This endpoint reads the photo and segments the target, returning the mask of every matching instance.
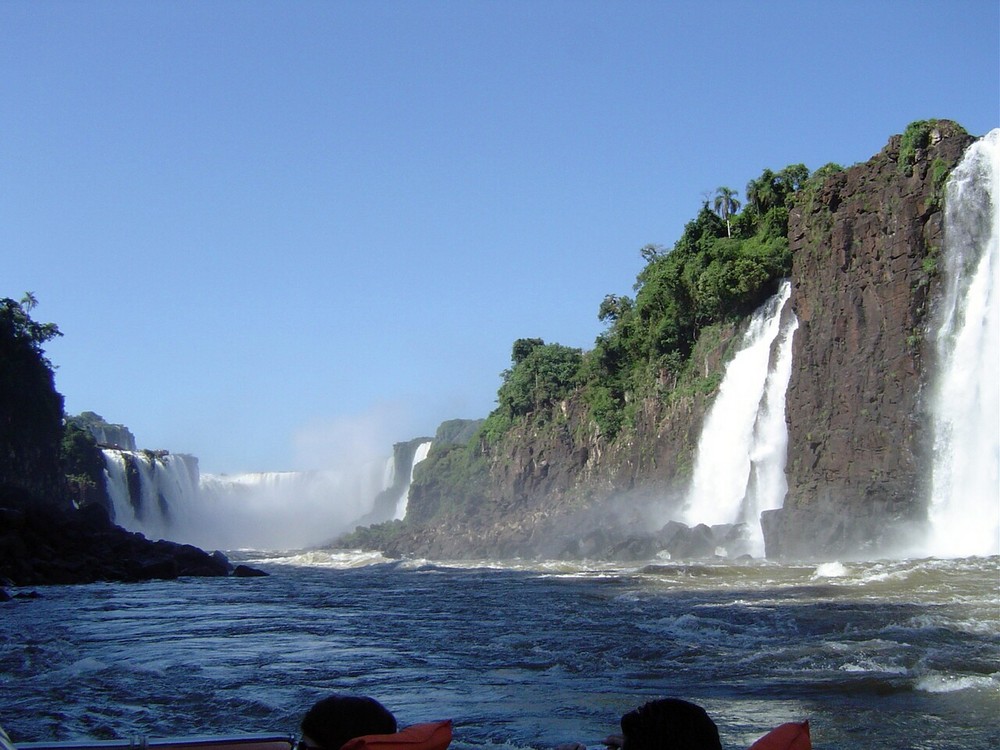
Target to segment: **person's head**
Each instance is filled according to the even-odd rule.
[[[397,728],[395,717],[379,702],[369,697],[362,697],[335,695],[321,700],[311,707],[302,719],[301,727],[305,749],[318,748],[322,750],[338,750],[351,739],[371,734],[391,734],[396,732]]]
[[[678,699],[663,699],[647,703],[622,717],[621,726],[624,738],[623,750],[721,750],[721,743],[716,725],[702,708],[692,703]]]

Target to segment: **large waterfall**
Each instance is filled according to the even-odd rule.
[[[347,470],[256,473],[232,475],[199,475],[197,458],[160,452],[105,449],[106,482],[117,524],[155,539],[165,538],[211,549],[292,549],[318,545],[352,529],[352,523],[371,510],[375,498],[384,488],[388,476],[384,461],[375,461]]]
[[[931,403],[933,426],[933,473],[928,513],[930,529],[927,553],[939,556],[988,555],[1000,552],[1000,335],[1000,135],[999,128],[971,146],[947,182],[945,209],[945,247],[942,256],[944,291],[936,335],[937,374]]]
[[[764,544],[759,518],[762,511],[780,507],[787,488],[784,473],[787,439],[785,419],[785,393],[791,373],[792,339],[798,323],[788,304],[791,292],[790,282],[784,281],[777,293],[753,314],[743,338],[741,349],[728,364],[716,398],[705,420],[699,440],[691,484],[684,503],[683,520],[689,524],[747,524],[747,552],[763,556]]]

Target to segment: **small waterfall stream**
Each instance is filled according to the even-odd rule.
[[[408,504],[408,497],[410,486],[412,483],[414,472],[417,465],[426,458],[432,445],[432,441],[427,441],[420,444],[416,450],[410,468],[408,479],[396,506],[396,510],[394,516],[394,520],[402,520],[405,518]]]
[[[971,146],[948,180],[945,204],[945,245],[942,258],[945,289],[935,339],[938,369],[932,398],[933,446],[933,472],[928,510],[929,521],[928,554],[945,557],[998,554],[1000,545],[1000,311],[1000,129],[995,129]]]
[[[751,554],[762,555],[764,550],[759,518],[762,510],[780,507],[786,490],[784,471],[787,441],[785,418],[785,394],[791,371],[791,344],[798,322],[788,305],[792,286],[785,280],[777,293],[754,313],[742,341],[742,347],[727,366],[718,394],[705,420],[699,440],[691,484],[684,504],[683,521],[689,525],[748,524],[747,539]]]

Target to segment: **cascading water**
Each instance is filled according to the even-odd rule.
[[[409,488],[412,483],[415,467],[426,458],[432,445],[432,441],[428,441],[420,444],[416,449],[409,473],[409,477],[400,497],[396,505],[396,510],[394,516],[395,521],[405,519],[408,503]]]
[[[962,161],[953,171],[946,186],[943,267],[944,292],[935,339],[938,366],[931,407],[934,439],[929,521],[928,554],[945,557],[998,554],[1000,546],[1000,310],[1000,129],[994,130],[968,148]]]
[[[199,475],[197,460],[191,456],[105,449],[106,483],[113,505],[115,522],[128,530],[140,532],[152,539],[165,538],[211,549],[291,549],[318,545],[350,529],[350,524],[371,510],[375,496],[385,488],[386,468],[383,461],[369,462],[349,471],[279,472],[232,475]]]
[[[116,449],[104,449],[106,485],[112,502],[115,522],[126,529],[141,532],[150,538],[167,538],[173,528],[182,528],[189,523],[190,499],[198,494],[199,476],[197,458],[182,454],[165,454],[143,451],[128,451]]]
[[[787,442],[785,419],[785,394],[791,371],[792,338],[799,323],[787,304],[792,286],[785,280],[777,293],[753,314],[739,351],[727,366],[718,394],[705,420],[699,440],[691,485],[685,501],[683,519],[688,524],[747,524],[747,552],[762,556],[765,547],[759,521],[761,511],[780,507],[787,489],[784,473]]]

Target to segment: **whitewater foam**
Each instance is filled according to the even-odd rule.
[[[784,473],[787,439],[785,420],[785,393],[791,372],[791,342],[798,324],[794,314],[782,314],[791,294],[791,283],[784,280],[778,292],[756,311],[751,318],[740,349],[728,364],[717,395],[705,419],[698,444],[691,484],[684,503],[682,520],[689,525],[704,523],[708,525],[746,523],[749,535],[747,552],[755,556],[763,556],[764,544],[759,519],[762,511],[780,507],[787,489]]]
[[[942,557],[997,554],[1000,550],[1000,381],[998,375],[1000,356],[1000,128],[971,145],[959,165],[953,170],[946,187],[943,265],[945,293],[939,313],[940,323],[935,335],[938,370],[932,403],[934,444],[933,476],[929,507],[928,553]]]

